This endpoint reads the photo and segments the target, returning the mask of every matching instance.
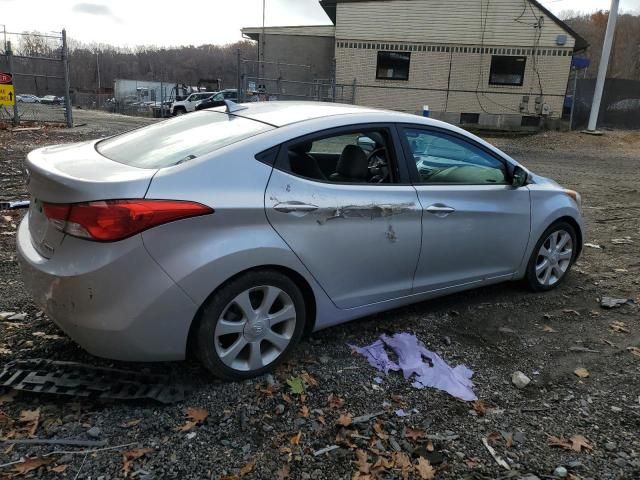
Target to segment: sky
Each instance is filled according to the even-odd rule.
[[[168,46],[177,45],[224,44],[241,40],[240,28],[248,26],[260,26],[262,22],[262,0],[202,0],[180,1],[112,0],[0,0],[0,36],[4,23],[7,31],[19,32],[36,30],[41,32],[58,31],[65,27],[69,37],[87,43],[97,42],[127,47],[134,47],[142,45]],[[266,26],[330,24],[328,18],[316,0],[266,0]],[[542,4],[556,14],[566,10],[589,12],[601,9],[608,11],[610,0],[541,0]],[[640,13],[640,0],[620,0],[620,10]]]

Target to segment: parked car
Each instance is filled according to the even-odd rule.
[[[56,324],[90,353],[112,359],[142,361],[179,360],[193,350],[212,373],[226,379],[242,379],[265,373],[286,357],[302,334],[400,306],[459,291],[510,280],[523,280],[536,292],[547,291],[561,284],[581,251],[584,237],[580,195],[532,172],[490,144],[456,126],[420,116],[347,105],[304,102],[269,102],[238,105],[229,102],[226,108],[196,112],[102,140],[37,149],[27,156],[31,205],[18,230],[17,243],[24,284],[37,303]]]
[[[195,106],[195,110],[200,110],[208,108],[216,107],[225,105],[225,100],[229,100],[237,103],[237,89],[227,89],[221,91],[210,97],[199,102]]]
[[[170,109],[170,115],[179,115],[187,113],[194,111],[197,103],[205,99],[210,97],[217,92],[199,92],[190,94],[186,99],[180,101],[176,101],[171,104]]]
[[[16,95],[16,100],[17,102],[28,103],[40,103],[40,99],[36,96],[31,94],[18,94],[20,95]]]
[[[62,104],[64,100],[61,101],[61,98],[63,99],[63,97],[60,97],[53,95],[46,95],[40,99],[42,104],[57,105],[58,105]]]

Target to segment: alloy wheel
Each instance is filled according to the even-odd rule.
[[[547,286],[551,286],[557,283],[565,274],[570,266],[573,254],[573,242],[570,233],[564,230],[560,229],[551,233],[542,244],[538,252],[535,268],[536,278],[541,285]]]
[[[273,286],[261,286],[244,290],[229,302],[218,319],[214,332],[215,353],[226,366],[239,371],[251,371],[260,369],[272,363],[284,352],[294,335],[297,319],[295,306],[290,296],[280,288]]]

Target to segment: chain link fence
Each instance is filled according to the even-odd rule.
[[[34,33],[21,33],[2,31],[4,39],[0,53],[0,72],[12,74],[16,101],[15,106],[0,106],[0,121],[16,125],[33,122],[50,122],[64,124],[70,128],[73,124],[69,88],[67,55],[66,32],[46,34]]]
[[[241,85],[238,97],[240,102],[287,100],[316,101],[323,102],[354,103],[356,84],[336,84],[333,78],[312,78],[312,65],[290,64],[279,62],[260,61],[244,59],[239,59],[238,64],[239,79],[237,84]]]

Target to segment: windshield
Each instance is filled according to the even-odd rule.
[[[182,163],[234,143],[274,128],[269,125],[245,118],[228,115],[222,112],[200,111],[161,122],[107,139],[100,141],[96,147],[99,153],[113,161],[140,168],[162,168]]]

